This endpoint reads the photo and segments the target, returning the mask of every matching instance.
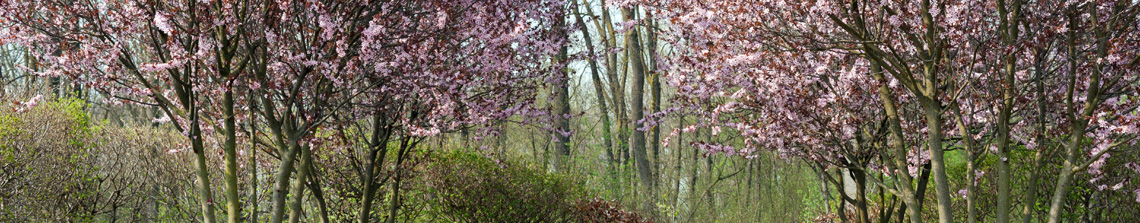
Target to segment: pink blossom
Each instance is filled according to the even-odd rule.
[[[169,35],[173,33],[173,29],[166,15],[162,13],[155,13],[153,21],[154,25],[161,31]]]
[[[171,121],[170,117],[165,115],[161,116],[163,117],[153,119],[152,122],[157,123],[166,123]]]
[[[1125,165],[1125,166],[1135,172],[1140,173],[1140,164],[1138,164],[1135,162],[1130,162],[1126,164]]]
[[[37,95],[24,102],[18,102],[16,103],[18,107],[16,108],[16,112],[26,112],[37,106],[39,102],[43,100],[43,95],[41,94],[37,94]]]

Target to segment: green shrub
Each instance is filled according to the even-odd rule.
[[[194,174],[188,155],[168,154],[159,152],[185,147],[184,138],[175,132],[148,127],[132,126],[125,127],[109,126],[89,116],[85,102],[72,99],[57,99],[20,111],[0,105],[0,222],[76,222],[109,221],[147,222],[165,220],[157,217],[160,213],[169,216],[185,213],[194,214],[197,201],[192,195],[192,181],[186,177]],[[170,222],[186,222],[196,218],[190,216],[183,218],[170,218]]]
[[[547,173],[523,166],[505,162],[500,162],[469,153],[451,152],[441,155],[433,156],[420,175],[420,179],[424,184],[423,192],[429,205],[429,211],[455,222],[572,222],[575,202],[584,196],[571,178],[563,175]]]

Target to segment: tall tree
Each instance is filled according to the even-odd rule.
[[[555,143],[555,157],[554,166],[556,171],[565,171],[570,158],[570,137],[573,131],[570,126],[571,112],[570,105],[569,92],[570,71],[565,67],[568,60],[567,54],[568,46],[563,45],[559,50],[553,61],[554,66],[558,67],[560,76],[556,77],[552,95],[553,100],[554,120],[553,138],[558,140]],[[568,25],[566,19],[562,16],[558,18],[555,29],[563,29]],[[568,35],[564,31],[562,35]],[[559,38],[565,38],[565,36]]]
[[[1140,104],[1134,97],[1140,90],[1138,69],[1134,69],[1140,59],[1140,46],[1133,42],[1119,40],[1140,37],[1140,27],[1119,24],[1136,24],[1140,3],[1123,1],[1113,2],[1064,2],[1066,31],[1063,54],[1065,58],[1064,76],[1063,119],[1068,128],[1064,136],[1064,151],[1063,164],[1049,205],[1048,222],[1052,223],[1061,222],[1061,212],[1075,173],[1085,170],[1095,175],[1102,174],[1105,161],[1117,146],[1135,143],[1137,131],[1135,122],[1127,120],[1121,113],[1133,113]],[[1086,154],[1086,144],[1092,147]]]
[[[3,17],[16,24],[10,27],[13,32],[5,39],[37,49],[33,56],[49,62],[41,75],[57,77],[65,74],[74,86],[88,86],[103,93],[102,99],[118,104],[128,102],[159,107],[190,140],[191,148],[195,154],[202,217],[205,222],[215,222],[214,203],[206,159],[206,141],[217,133],[222,133],[222,149],[226,157],[226,208],[229,222],[239,221],[241,215],[237,184],[236,148],[233,82],[243,73],[249,58],[239,43],[244,40],[240,34],[248,26],[252,11],[231,12],[225,9],[240,7],[251,2],[201,2],[195,1],[141,2],[86,2],[28,1],[3,3]],[[62,41],[57,44],[46,44],[54,40]],[[224,119],[222,125],[212,120]]]
[[[586,23],[584,18],[578,9],[582,6],[575,1],[572,11],[579,29],[582,31],[585,45],[587,49],[588,61],[592,83],[595,90],[594,92],[599,108],[599,115],[603,124],[602,128],[603,148],[605,151],[609,167],[612,171],[615,161],[615,155],[613,149],[612,122],[610,118],[605,88],[600,75],[598,63],[596,58],[598,54],[596,53],[593,38]],[[594,22],[597,34],[602,35],[603,30],[595,18]],[[590,7],[587,3],[584,7]]]
[[[271,222],[284,221],[286,207],[292,207],[290,221],[300,221],[306,189],[316,195],[318,204],[323,203],[318,178],[313,177],[312,156],[327,139],[315,136],[328,127],[333,113],[357,113],[389,120],[377,130],[405,142],[398,155],[396,169],[420,140],[438,133],[483,126],[490,120],[506,120],[515,115],[530,117],[542,114],[532,107],[535,91],[556,70],[543,64],[567,42],[563,31],[553,32],[554,21],[565,16],[562,8],[544,0],[459,2],[447,1],[244,1],[90,2],[33,1],[1,3],[0,16],[12,22],[2,40],[35,48],[34,56],[49,62],[41,75],[71,77],[75,84],[93,87],[105,100],[158,106],[190,140],[196,159],[202,220],[214,223],[214,202],[206,159],[208,145],[218,138],[226,156],[227,212],[230,221],[241,220],[236,178],[236,126],[243,118],[234,108],[252,108],[261,119],[250,128],[265,128],[269,134],[252,139],[272,148],[280,160],[276,174]],[[61,44],[47,44],[55,37],[76,48],[53,55]],[[397,173],[392,210],[399,205],[399,177]],[[361,221],[371,221],[369,211],[362,211]],[[328,221],[323,205],[317,216]],[[245,86],[253,95],[237,94]],[[387,146],[387,142],[379,142],[372,147]],[[291,204],[285,200],[293,192]]]
[[[630,120],[640,122],[644,116],[644,98],[645,72],[638,28],[635,26],[638,22],[635,9],[637,6],[630,5],[622,7],[622,14],[625,21],[622,28],[625,32],[625,48],[629,64],[632,68],[630,71],[633,84],[631,88],[631,105],[630,112],[632,116]],[[636,125],[630,138],[630,150],[635,161],[641,186],[643,189],[642,193],[645,199],[642,208],[646,210],[655,210],[656,206],[650,201],[656,198],[655,193],[656,191],[652,176],[651,164],[649,162],[646,150],[646,128]]]

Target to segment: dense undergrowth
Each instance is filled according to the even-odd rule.
[[[0,178],[0,222],[62,222],[85,221],[131,221],[158,220],[152,216],[162,215],[172,220],[191,216],[195,205],[189,176],[192,172],[185,156],[168,155],[164,152],[183,147],[180,136],[173,132],[146,127],[126,128],[109,126],[106,121],[95,119],[88,115],[85,104],[77,100],[57,100],[20,112],[0,106]]]
[[[184,137],[167,128],[139,125],[117,125],[89,116],[87,105],[77,100],[56,100],[22,111],[0,106],[0,205],[0,222],[192,222],[201,219],[196,215],[197,197],[194,188],[194,170]],[[510,162],[489,158],[468,150],[437,150],[420,149],[413,151],[400,185],[405,187],[397,217],[414,222],[651,222],[635,212],[623,209],[619,202],[598,198],[598,193],[585,188],[581,177],[546,172],[544,168],[522,162]],[[338,194],[349,190],[346,182],[326,180],[321,190],[327,190],[332,209],[350,209],[356,202]],[[261,200],[268,191],[268,185],[263,183],[252,189],[245,183],[241,191],[259,191]],[[325,158],[331,168],[347,168],[346,163]],[[219,156],[208,156],[212,165],[220,165]],[[386,205],[376,205],[374,212],[386,211]],[[221,169],[212,169],[210,175],[221,176]],[[390,194],[382,199],[385,204],[393,199]],[[334,219],[345,220],[349,217],[333,215]],[[242,174],[243,183],[251,176]]]

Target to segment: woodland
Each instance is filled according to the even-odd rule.
[[[857,223],[982,222],[1140,222],[1140,0],[401,0],[0,0],[0,222],[640,222],[853,222]]]

